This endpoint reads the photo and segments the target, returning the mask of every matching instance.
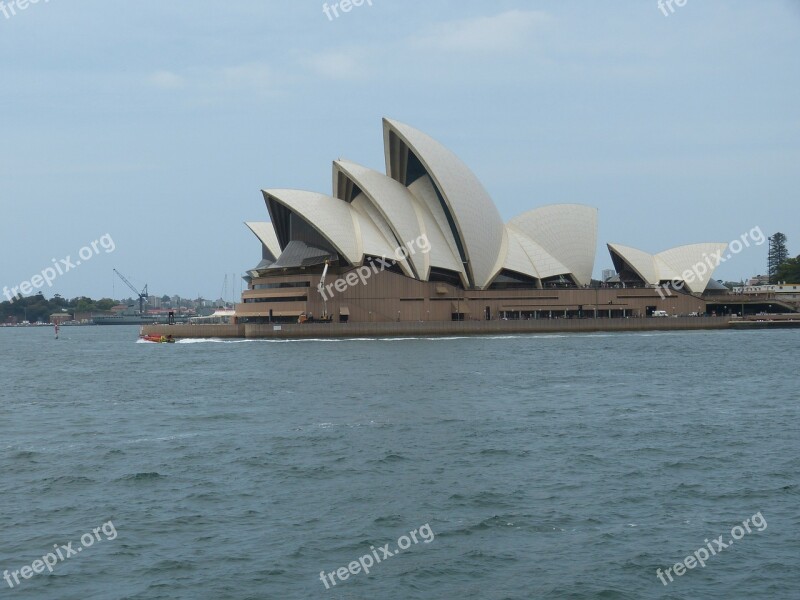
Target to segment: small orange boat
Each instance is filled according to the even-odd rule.
[[[153,335],[141,335],[140,338],[141,339],[148,342],[159,343],[175,343],[175,340],[172,335],[165,336]]]

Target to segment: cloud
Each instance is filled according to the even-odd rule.
[[[342,80],[349,80],[360,79],[366,75],[366,69],[364,66],[359,52],[354,50],[342,50],[321,53],[310,56],[304,59],[302,63],[314,73],[327,79]]]
[[[270,66],[263,63],[248,63],[239,65],[211,68],[188,68],[182,74],[167,70],[158,70],[148,76],[147,81],[151,86],[167,90],[188,89],[194,94],[202,95],[207,94],[219,95],[229,93],[247,92],[263,94],[268,94],[277,91],[278,78]]]
[[[156,87],[164,89],[176,89],[184,87],[185,81],[183,77],[169,71],[163,70],[159,70],[149,76],[148,80],[150,84]]]
[[[349,81],[363,79],[380,73],[386,69],[370,69],[370,64],[389,64],[407,59],[409,50],[423,51],[427,55],[432,50],[466,54],[492,54],[512,52],[524,49],[535,37],[536,32],[552,18],[542,11],[512,10],[492,16],[486,16],[445,22],[429,27],[423,34],[394,43],[388,40],[379,46],[351,46],[347,48],[315,53],[302,58],[300,62],[314,75],[330,80]]]
[[[246,89],[260,91],[269,91],[275,88],[277,78],[272,69],[268,65],[261,63],[252,63],[220,69],[216,74],[217,84],[222,87],[234,90],[239,90]]]
[[[512,51],[522,49],[541,26],[551,19],[548,15],[540,11],[511,10],[492,16],[485,16],[442,23],[430,29],[428,33],[414,39],[418,45],[456,52],[468,52],[495,53]]]

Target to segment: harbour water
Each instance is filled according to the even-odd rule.
[[[64,328],[58,341],[48,329],[0,329],[0,572],[9,571],[12,585],[0,579],[0,599],[330,599],[743,598],[797,599],[800,595],[800,416],[797,368],[800,333],[796,330],[570,334],[431,339],[306,340],[302,341],[188,340],[173,345],[136,343],[138,328]],[[674,565],[721,536],[729,543],[732,529],[749,518],[750,532],[679,576]],[[16,584],[12,573],[71,542],[82,550]],[[322,579],[388,544],[394,555],[357,574]],[[397,553],[398,540],[416,530],[418,542]],[[656,573],[671,568],[673,581],[665,585]],[[750,517],[762,515],[763,529]]]

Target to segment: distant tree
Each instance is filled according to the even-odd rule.
[[[85,297],[81,297],[74,300],[74,309],[79,312],[91,312],[95,310],[96,306],[94,302],[91,298]]]
[[[68,301],[60,296],[59,294],[55,294],[50,303],[57,307],[63,308],[68,306]]]
[[[117,301],[112,299],[104,298],[96,302],[97,310],[102,311],[109,311],[112,307],[117,305]]]
[[[12,318],[19,322],[26,320],[33,322],[38,321],[47,322],[51,313],[54,312],[54,308],[48,300],[40,293],[27,297],[19,296],[13,302],[4,302],[0,304],[0,321],[5,322]]]
[[[782,233],[778,232],[769,238],[768,263],[768,274],[770,283],[774,284],[778,282],[778,272],[781,266],[788,258],[788,251],[786,245],[787,237]]]
[[[800,255],[795,258],[790,258],[783,262],[776,273],[776,278],[778,282],[796,283],[800,283]]]

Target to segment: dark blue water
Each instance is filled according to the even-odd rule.
[[[0,571],[17,571],[61,545],[94,536],[91,546],[13,587],[0,579],[0,599],[286,599],[749,598],[800,599],[800,418],[797,368],[800,331],[565,335],[464,339],[193,343],[165,345],[135,343],[136,328],[64,328],[57,342],[49,330],[0,329]],[[765,524],[664,587],[657,575],[700,548],[760,512]],[[391,552],[414,529],[419,543],[326,589],[319,571],[332,572],[389,543]],[[428,523],[433,540],[426,544],[419,529]]]

